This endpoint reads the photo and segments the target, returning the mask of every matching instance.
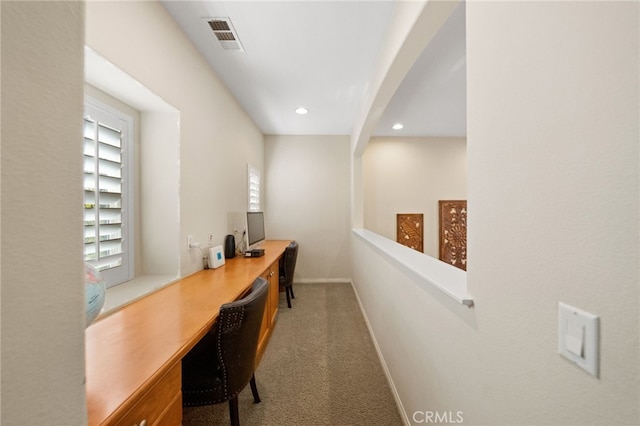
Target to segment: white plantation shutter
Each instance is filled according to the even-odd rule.
[[[261,180],[260,171],[248,164],[248,211],[260,211],[261,207],[260,196],[260,186]]]
[[[85,104],[84,135],[84,260],[92,264],[100,271],[109,287],[131,279],[132,251],[129,235],[133,235],[131,231],[129,205],[130,191],[128,181],[128,148],[133,119],[121,113],[104,106],[98,106],[97,101],[88,100]]]

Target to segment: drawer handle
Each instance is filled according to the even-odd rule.
[[[147,426],[147,423],[146,419],[143,419],[140,423],[133,425],[136,426]]]

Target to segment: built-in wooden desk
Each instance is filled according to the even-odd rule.
[[[215,270],[204,270],[182,279],[121,309],[89,326],[86,331],[86,388],[89,425],[110,425],[115,424],[140,425],[144,419],[146,425],[180,425],[182,416],[181,387],[181,359],[205,334],[215,322],[221,305],[239,298],[246,293],[255,279],[260,276],[268,278],[271,283],[269,302],[265,315],[258,359],[264,350],[273,328],[278,306],[278,261],[290,241],[267,241],[262,244],[266,254],[258,258],[228,258],[225,265]]]

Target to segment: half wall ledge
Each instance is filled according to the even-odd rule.
[[[428,285],[437,289],[459,303],[468,307],[472,307],[474,303],[472,297],[467,291],[466,272],[432,257],[423,254],[373,232],[363,229],[352,229],[353,234],[409,272]]]

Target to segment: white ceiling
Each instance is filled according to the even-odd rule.
[[[166,0],[161,2],[264,134],[295,135],[350,135],[362,108],[379,50],[394,8],[393,1],[176,1]],[[395,94],[374,132],[375,136],[466,136],[466,80],[464,3],[462,3],[420,57]],[[223,50],[204,18],[231,18],[244,51]],[[293,111],[299,106],[305,106],[310,112],[300,117]],[[400,131],[391,131],[391,125],[399,120],[406,126]]]

